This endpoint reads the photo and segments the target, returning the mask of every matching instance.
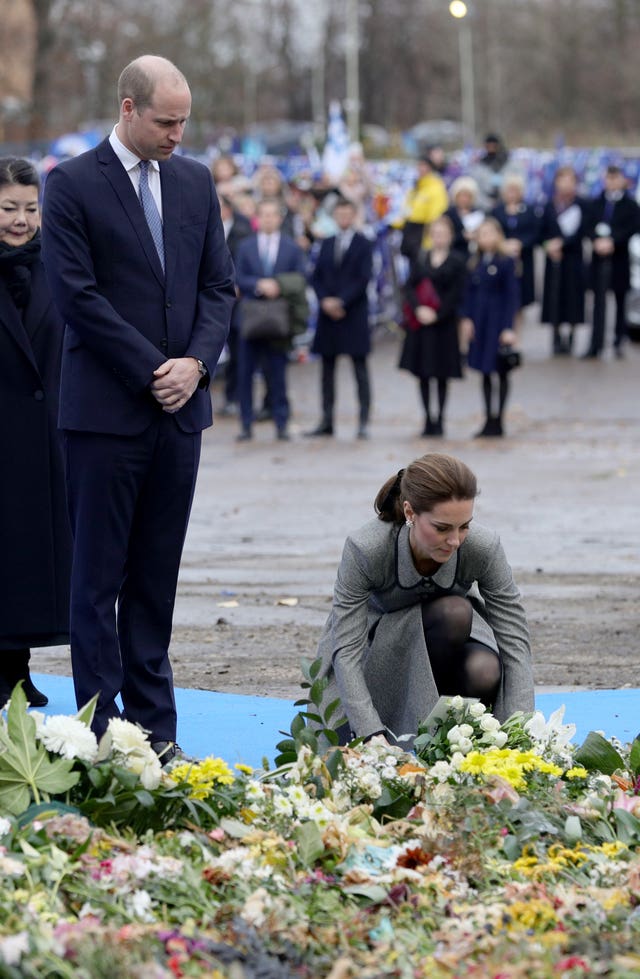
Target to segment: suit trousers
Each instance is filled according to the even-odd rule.
[[[604,349],[606,330],[607,292],[612,288],[612,264],[610,259],[605,258],[599,260],[594,266],[595,277],[593,287],[593,317],[591,339],[588,353],[598,355]],[[626,297],[626,291],[614,290],[615,306],[615,323],[614,346],[619,348],[624,341],[627,333],[625,301]]]
[[[105,730],[110,718],[121,716],[144,727],[152,741],[176,740],[176,714],[172,671],[168,653],[179,567],[194,491],[201,448],[201,433],[183,433],[172,416],[160,410],[151,425],[139,435],[127,436],[70,431],[64,434],[69,506],[74,539],[70,616],[71,659],[76,697],[79,708],[99,693],[93,728],[99,738]],[[122,715],[114,698],[121,694]]]
[[[362,428],[368,424],[370,409],[370,386],[366,357],[351,357],[356,385],[359,404],[359,423]],[[329,427],[333,427],[333,417],[335,398],[335,375],[336,357],[328,357],[322,356],[322,402],[323,424]]]
[[[286,386],[287,353],[273,348],[269,341],[261,340],[246,340],[240,337],[238,351],[238,380],[241,422],[244,429],[249,430],[254,419],[253,404],[253,378],[259,366],[263,369],[268,388],[270,405],[277,431],[285,431],[289,415],[289,407]]]

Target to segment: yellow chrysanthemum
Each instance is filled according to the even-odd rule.
[[[517,901],[512,904],[508,912],[515,925],[538,931],[545,931],[557,924],[557,915],[549,902],[538,898],[532,898],[526,901]]]
[[[250,775],[253,774],[254,770],[251,766],[246,765],[242,763],[237,763],[233,766],[236,770],[244,774]]]
[[[524,790],[527,785],[525,774],[531,772],[537,772],[558,776],[562,775],[562,769],[558,766],[543,759],[532,751],[521,751],[514,749],[492,749],[486,752],[472,751],[459,763],[459,770],[468,773],[485,777],[497,776],[507,781],[517,790]]]
[[[617,839],[616,841],[603,843],[598,846],[590,846],[589,849],[594,852],[601,852],[606,856],[611,858],[616,857],[622,852],[628,850],[628,845]]]
[[[586,769],[580,766],[574,766],[565,773],[565,777],[569,779],[586,778],[588,777],[588,773]]]
[[[194,764],[186,762],[172,767],[169,773],[172,780],[176,782],[187,782],[191,788],[190,797],[197,799],[206,799],[218,786],[233,784],[234,778],[232,771],[222,759],[210,757]]]

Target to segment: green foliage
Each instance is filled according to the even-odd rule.
[[[70,789],[78,782],[79,774],[74,769],[74,761],[58,757],[51,759],[44,745],[36,740],[36,723],[27,711],[27,702],[21,682],[13,689],[6,721],[0,719],[0,807],[15,815],[24,812],[32,801],[38,803]]]
[[[323,707],[323,699],[329,682],[327,676],[319,676],[322,664],[320,657],[312,661],[303,660],[301,666],[305,680],[301,685],[308,693],[307,697],[297,700],[294,706],[307,708],[300,711],[294,716],[289,732],[280,731],[286,737],[275,746],[278,754],[274,761],[277,767],[294,763],[302,746],[310,748],[315,754],[321,754],[327,745],[334,747],[340,743],[337,729],[347,721],[339,714],[340,700],[335,699]]]
[[[581,765],[589,771],[599,771],[605,774],[610,775],[625,768],[624,760],[612,744],[601,735],[596,732],[590,732],[581,747],[575,752],[575,765]]]
[[[155,789],[144,789],[136,773],[109,760],[86,768],[74,791],[70,795],[70,801],[96,826],[106,827],[127,828],[140,835],[150,830],[156,832],[182,826],[188,822],[200,827],[214,827],[224,813],[235,808],[232,804],[225,804],[223,791],[205,800],[190,798],[190,787],[187,782],[162,783]]]

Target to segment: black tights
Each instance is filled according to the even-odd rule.
[[[442,420],[446,403],[448,387],[447,378],[433,378],[437,383],[438,407],[438,420]],[[431,378],[420,378],[420,391],[425,411],[427,421],[430,422],[433,416],[430,412],[430,386]]]
[[[487,707],[492,705],[501,679],[502,669],[500,657],[489,647],[470,638],[473,609],[471,603],[464,597],[447,595],[422,604],[423,628],[432,671],[438,692],[442,695],[457,695],[479,698]]]
[[[507,373],[501,373],[496,375],[498,382],[498,409],[497,413],[492,410],[492,406],[494,387],[493,380],[494,374],[483,374],[482,384],[485,409],[487,419],[496,416],[501,419],[503,414],[509,392],[509,377]]]

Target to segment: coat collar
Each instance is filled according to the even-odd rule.
[[[33,352],[32,347],[21,317],[12,299],[4,282],[0,278],[0,326],[4,327],[19,348],[39,374],[38,367]]]
[[[424,578],[417,570],[414,565],[409,540],[409,528],[403,523],[398,530],[396,541],[396,576],[400,589],[412,589],[422,585],[426,582],[433,582],[440,588],[448,590],[455,584],[459,550],[453,555],[429,578]]]
[[[118,197],[149,261],[154,273],[162,285],[168,284],[174,270],[177,256],[177,235],[180,204],[179,199],[178,186],[172,161],[161,162],[160,167],[165,251],[165,274],[163,272],[153,239],[129,176],[119,160],[107,137],[96,149],[97,157],[103,173]]]

